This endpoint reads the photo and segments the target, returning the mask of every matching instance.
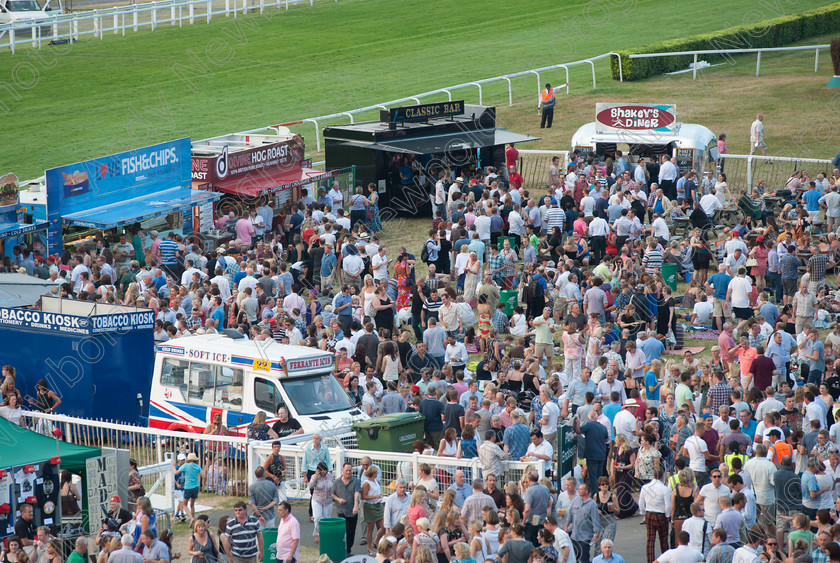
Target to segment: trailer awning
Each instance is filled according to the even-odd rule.
[[[30,224],[22,223],[12,223],[0,222],[0,239],[4,239],[34,232],[48,229],[49,223],[45,221]]]
[[[56,287],[56,283],[49,280],[43,280],[37,277],[27,275],[18,273],[4,273],[0,275],[0,307],[10,308],[21,307],[28,307],[33,305],[39,301],[41,297],[48,294]]]
[[[304,167],[291,170],[285,170],[268,173],[263,171],[251,173],[224,181],[213,183],[214,189],[233,195],[252,198],[301,187],[313,183],[327,180],[338,175],[339,170],[325,171]]]
[[[212,191],[196,190],[189,188],[178,187],[157,192],[117,203],[65,215],[61,218],[68,224],[85,227],[108,229],[135,222],[139,222],[156,217],[180,211],[185,211],[199,205],[220,199],[221,195]]]
[[[467,131],[456,133],[366,144],[355,142],[342,143],[355,146],[361,146],[374,150],[420,155],[441,153],[456,150],[465,150],[477,148],[525,142],[538,140],[539,138],[513,132],[503,128],[496,128],[474,131]]]

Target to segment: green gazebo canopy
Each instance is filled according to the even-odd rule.
[[[56,439],[42,435],[16,425],[4,418],[0,417],[0,469],[40,462],[50,459],[56,455]],[[84,470],[87,459],[101,455],[101,449],[58,441],[58,455],[60,456],[62,469],[78,470]]]

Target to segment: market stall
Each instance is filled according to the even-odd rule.
[[[43,252],[45,248],[36,244],[36,233],[47,231],[48,222],[33,220],[31,215],[27,215],[21,207],[19,198],[20,190],[18,178],[13,174],[6,174],[0,177],[0,259],[4,256],[12,257],[14,247],[25,243],[30,250],[39,250]]]
[[[381,207],[389,207],[397,213],[406,215],[427,214],[430,205],[429,198],[437,178],[437,172],[445,166],[454,175],[466,176],[473,170],[490,166],[503,168],[505,144],[537,140],[537,138],[516,133],[497,126],[495,107],[465,104],[462,100],[381,110],[380,121],[375,121],[325,127],[324,132],[327,170],[332,170],[355,164],[357,174],[356,183],[365,186],[373,182],[381,196]]]
[[[49,254],[59,253],[65,248],[74,249],[85,243],[95,243],[96,239],[104,236],[114,243],[118,235],[133,228],[144,233],[156,229],[161,237],[172,231],[178,234],[189,235],[197,232],[193,223],[193,208],[217,200],[221,195],[207,191],[191,190],[190,167],[190,139],[184,138],[168,142],[48,170],[45,179],[45,197],[38,197],[40,190],[36,187],[34,196],[25,198],[28,209],[35,217],[45,216],[48,222],[47,245]],[[151,239],[145,238],[144,248],[151,246]]]
[[[4,418],[0,418],[0,436],[2,440],[0,451],[0,539],[13,535],[15,522],[20,516],[20,505],[29,504],[34,508],[34,524],[48,526],[56,536],[66,539],[94,531],[101,519],[94,522],[93,518],[99,517],[100,502],[98,497],[88,494],[97,492],[100,484],[108,488],[112,494],[117,494],[120,488],[116,454],[109,453],[104,457],[101,449],[68,443],[51,436],[45,436],[18,426]],[[81,499],[77,506],[62,506],[60,491],[60,475],[62,470],[67,470],[76,476]]]
[[[303,190],[335,177],[338,171],[326,172],[311,168],[304,156],[304,139],[299,135],[293,135],[285,128],[279,128],[277,135],[233,134],[192,142],[192,186],[198,190],[212,190],[220,193],[221,198],[215,206],[206,205],[197,208],[196,219],[203,231],[208,230],[222,240],[229,234],[232,224],[216,229],[215,220],[233,211],[238,218],[248,206],[257,207],[265,202],[272,209],[275,226],[279,220],[285,203],[299,201]],[[314,198],[317,193],[310,193]]]

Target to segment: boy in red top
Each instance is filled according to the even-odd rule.
[[[521,188],[522,182],[523,184],[523,179],[521,175],[516,171],[515,165],[509,165],[509,177],[508,179],[511,185],[514,185],[517,189]]]

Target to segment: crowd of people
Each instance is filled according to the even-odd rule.
[[[524,190],[515,147],[509,146],[503,170],[439,171],[434,190],[434,219],[419,253],[385,247],[375,185],[338,204],[331,189],[289,205],[278,218],[264,203],[228,220],[236,237],[229,243],[206,251],[200,238],[131,230],[113,245],[103,238],[75,255],[31,259],[25,248],[19,255],[52,280],[63,297],[151,307],[158,313],[154,341],[234,329],[249,338],[315,347],[336,354],[335,376],[368,416],[412,411],[424,414],[424,435],[413,450],[440,458],[438,466],[398,467],[394,484],[384,483],[376,465],[335,467],[319,448],[306,459],[304,481],[312,489],[312,521],[334,513],[347,519],[347,546],[352,547],[360,514],[368,552],[380,561],[546,563],[623,561],[613,549],[618,520],[643,515],[647,538],[646,561],[840,561],[838,500],[840,332],[835,319],[840,303],[826,282],[840,255],[838,170],[827,176],[795,171],[784,186],[729,187],[724,173],[678,169],[675,159],[625,156],[618,150],[603,161],[573,153],[567,167],[554,158],[544,188]],[[217,527],[235,548],[237,534],[293,517],[282,498],[282,451],[262,466],[257,498],[235,511],[239,524]],[[568,423],[577,437],[577,463],[559,491],[554,489],[559,425]],[[271,440],[295,430],[286,413],[281,433],[258,419],[253,436]],[[686,287],[680,296],[662,275],[663,264],[671,264]],[[504,460],[529,462],[521,479],[508,480]],[[288,561],[300,546],[299,525],[288,524]],[[454,464],[477,457],[482,474],[473,475]],[[684,348],[692,336],[714,344],[709,351]],[[722,227],[723,210],[734,212],[733,226]],[[44,409],[58,404],[40,389]],[[206,547],[207,525],[194,541]],[[200,518],[184,509],[196,529]],[[677,225],[688,225],[684,236],[677,235]]]

